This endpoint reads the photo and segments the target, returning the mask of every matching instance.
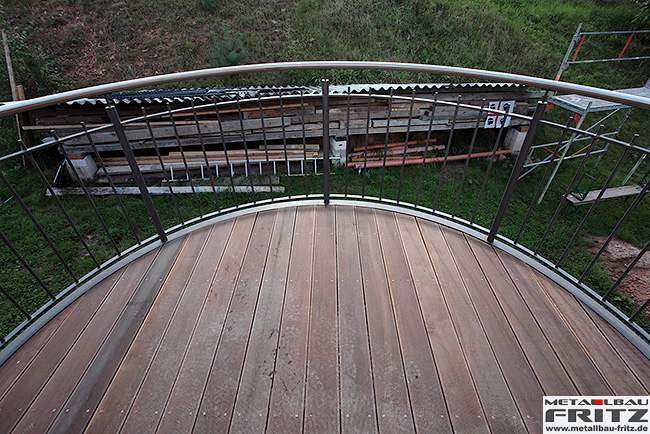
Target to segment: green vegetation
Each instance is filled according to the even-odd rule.
[[[9,34],[17,82],[25,86],[28,97],[79,87],[177,71],[249,63],[309,60],[357,60],[426,63],[496,70],[553,79],[576,27],[583,21],[583,31],[624,30],[642,26],[648,3],[629,0],[578,0],[568,3],[561,0],[416,0],[409,2],[394,0],[307,0],[295,1],[141,0],[108,2],[78,2],[74,0],[48,0],[28,2],[12,0],[0,7],[1,21]],[[51,199],[46,197],[38,174],[18,160],[0,164],[0,170],[14,185],[78,278],[96,266]],[[63,290],[72,280],[5,186],[0,182],[0,229],[55,292]],[[331,181],[333,193],[347,193],[379,196],[414,203],[420,174],[418,165],[385,170],[375,169],[361,175],[351,170],[335,169]],[[601,64],[570,67],[562,80],[613,89],[642,86],[650,75],[650,61],[629,64]],[[607,235],[630,204],[622,199],[600,204],[561,265],[566,270],[579,276],[594,256],[589,252],[590,236]],[[49,298],[4,244],[0,242],[0,283],[32,313]],[[534,250],[578,166],[575,160],[564,164],[542,205],[534,208],[520,242]],[[110,239],[85,199],[66,197],[62,200],[100,264],[115,255]],[[321,71],[296,71],[288,73],[247,76],[172,85],[177,86],[316,84],[322,76]],[[495,162],[477,215],[477,224],[490,227],[512,166],[512,160]],[[514,239],[542,176],[540,169],[519,183],[500,233]],[[329,78],[336,84],[370,82],[457,81],[459,77],[434,77],[392,72],[330,71]],[[98,198],[93,199],[120,250],[136,242],[115,198]],[[472,160],[455,214],[470,220],[485,176],[488,161]],[[540,253],[554,262],[558,260],[587,210],[584,206],[573,221],[561,214]],[[648,207],[646,202],[633,213],[616,236],[640,247],[647,242]],[[464,163],[446,165],[437,209],[452,214]],[[587,38],[579,58],[617,57],[627,37]],[[153,235],[153,227],[140,199],[124,197],[123,201],[141,239]],[[419,199],[420,205],[433,208],[442,165],[426,165]],[[633,134],[641,134],[637,145],[647,148],[650,126],[645,112],[635,110],[621,133],[621,139],[630,140]],[[0,335],[5,335],[23,320],[21,313],[5,300],[0,302]],[[9,117],[0,124],[0,156],[18,150],[15,127]],[[598,166],[586,165],[601,187],[621,152],[613,148]],[[154,200],[166,228],[180,223],[172,198],[160,196]],[[586,277],[585,282],[601,294],[612,283],[600,263]],[[61,160],[56,150],[35,156],[50,181],[54,178]],[[192,194],[177,198],[185,221],[199,216]],[[635,36],[627,50],[629,56],[647,55],[648,38]],[[289,184],[293,194],[302,194],[306,182],[302,177],[281,177],[280,185]],[[203,214],[218,211],[212,194],[200,194],[198,198]],[[451,153],[464,153],[472,135],[456,134]],[[628,296],[619,292],[612,297],[627,314],[635,308]],[[322,186],[321,176],[307,176],[309,193],[320,193]],[[0,96],[10,99],[7,75],[0,67]],[[545,117],[563,124],[568,113],[553,109]],[[637,157],[629,157],[613,184],[619,184]],[[235,205],[232,194],[218,194],[220,208]],[[557,141],[557,131],[541,130],[539,141]],[[479,150],[491,150],[493,137],[479,136]],[[621,120],[622,112],[608,120],[610,130]],[[239,204],[251,201],[253,195],[237,194]],[[271,197],[257,194],[257,201]],[[648,170],[647,161],[638,173]],[[640,321],[648,328],[646,317]]]

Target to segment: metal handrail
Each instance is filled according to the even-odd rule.
[[[382,70],[427,73],[438,75],[452,75],[478,79],[501,81],[509,81],[549,90],[572,93],[615,102],[639,108],[650,109],[650,98],[646,98],[598,88],[517,74],[448,66],[389,62],[362,62],[346,61],[342,62],[326,61],[315,61],[311,62],[287,62],[246,65],[206,69],[147,77],[89,87],[26,100],[6,103],[0,107],[0,117],[23,112],[47,106],[92,96],[131,89],[155,86],[172,82],[210,78],[229,75],[294,70],[327,70],[342,69],[365,70]]]
[[[496,245],[508,245],[511,250],[523,252],[522,259],[531,259],[547,266],[558,273],[577,287],[586,292],[590,291],[582,282],[583,275],[578,281],[559,268],[559,263],[553,264],[538,254],[539,247],[534,251],[528,249],[517,240],[526,226],[528,215],[522,224],[514,241],[505,238],[499,232],[499,228],[504,218],[508,204],[518,181],[520,173],[529,149],[532,145],[537,127],[544,127],[559,131],[563,134],[576,133],[584,134],[592,139],[594,143],[598,140],[605,141],[625,149],[626,154],[633,151],[645,156],[650,150],[635,145],[634,141],[628,143],[616,138],[610,138],[600,133],[586,132],[577,127],[571,127],[568,123],[564,125],[541,119],[544,113],[545,103],[538,103],[534,116],[503,112],[485,107],[485,102],[479,107],[460,102],[460,98],[454,102],[438,100],[437,95],[432,99],[412,96],[387,95],[370,93],[366,95],[355,94],[354,98],[368,98],[368,108],[371,100],[388,101],[390,114],[390,104],[395,101],[403,103],[410,102],[412,111],[413,102],[429,104],[433,107],[425,149],[427,149],[433,121],[435,108],[439,106],[455,107],[454,117],[451,123],[451,130],[454,131],[458,109],[474,110],[478,113],[490,113],[510,116],[515,120],[532,122],[522,150],[505,188],[492,222],[486,226],[481,226],[473,220],[479,208],[492,163],[495,159],[497,146],[503,132],[503,127],[500,128],[474,209],[471,220],[465,220],[456,213],[469,161],[469,156],[457,195],[453,213],[449,215],[438,208],[438,197],[443,180],[443,175],[452,140],[450,135],[445,151],[445,158],[440,171],[435,201],[431,210],[418,203],[426,154],[425,150],[414,204],[400,199],[406,153],[401,157],[402,165],[397,200],[381,195],[385,176],[382,172],[379,197],[374,197],[365,191],[366,169],[365,162],[363,169],[363,186],[360,197],[351,192],[348,196],[348,181],[346,169],[345,194],[342,196],[335,191],[330,192],[330,187],[326,174],[330,165],[324,162],[323,169],[322,191],[315,194],[308,192],[306,177],[305,180],[305,195],[288,192],[288,196],[266,199],[255,199],[255,189],[251,180],[252,203],[239,204],[235,193],[235,206],[231,208],[220,208],[214,191],[218,212],[202,214],[195,194],[195,200],[199,213],[198,217],[184,220],[177,203],[175,204],[180,220],[180,224],[162,225],[154,203],[147,196],[147,187],[142,176],[137,169],[138,165],[131,151],[130,145],[123,128],[133,122],[146,121],[149,128],[149,134],[153,140],[154,135],[147,121],[160,116],[169,116],[173,123],[172,113],[193,112],[196,116],[196,110],[203,107],[216,109],[215,113],[218,120],[221,141],[225,154],[226,146],[218,108],[228,104],[236,104],[240,125],[242,120],[241,115],[241,103],[259,102],[259,108],[262,121],[262,129],[264,129],[262,109],[262,102],[279,99],[282,108],[282,102],[292,98],[299,98],[303,107],[303,144],[304,142],[304,99],[302,93],[298,96],[253,98],[249,100],[241,100],[195,106],[172,110],[169,106],[167,111],[149,114],[143,112],[143,116],[121,121],[114,109],[110,110],[112,124],[73,134],[28,149],[24,147],[20,151],[0,158],[0,163],[24,156],[30,157],[36,152],[49,147],[57,147],[62,149],[65,156],[64,144],[69,140],[85,136],[90,139],[92,133],[113,128],[128,159],[139,188],[142,192],[146,207],[152,219],[158,235],[139,242],[138,246],[130,247],[122,252],[118,251],[118,256],[106,263],[98,264],[98,268],[78,280],[82,283],[94,279],[97,273],[124,257],[123,255],[138,249],[148,248],[155,242],[166,242],[168,235],[173,236],[176,231],[188,229],[192,225],[248,207],[281,203],[288,200],[297,201],[308,199],[317,199],[328,204],[330,198],[350,200],[360,199],[366,202],[378,202],[384,205],[393,204],[408,208],[415,212],[424,212],[431,218],[441,218],[451,225],[457,224],[466,231],[474,231],[481,234],[481,238]],[[386,70],[416,72],[436,74],[449,74],[489,80],[509,81],[547,89],[566,91],[617,102],[636,107],[650,109],[650,99],[596,88],[506,73],[432,65],[379,62],[292,62],[242,66],[210,69],[143,78],[81,89],[29,100],[6,104],[0,107],[0,117],[45,106],[110,92],[162,84],[168,82],[246,73],[306,69],[319,70],[346,69]],[[323,142],[327,148],[329,117],[329,101],[336,98],[347,99],[348,128],[349,128],[350,94],[330,95],[327,90],[327,81],[323,81],[323,92],[319,95],[310,95],[309,98],[320,98],[322,103]],[[650,336],[631,320],[614,308],[607,299],[608,294],[603,297],[592,296],[630,323],[638,332],[650,340]],[[55,297],[55,302],[78,290],[79,283],[71,285]],[[619,223],[621,225],[647,190],[647,185]],[[475,131],[469,153],[471,154],[477,131],[481,122],[479,115],[472,127]],[[546,231],[548,234],[560,212],[559,206]],[[26,320],[23,325],[27,325],[33,318],[41,313],[46,306],[44,306]],[[202,143],[203,154],[209,171],[210,165]],[[408,132],[411,127],[410,120],[413,114],[409,112],[409,120],[406,138],[408,143]],[[386,126],[386,143],[388,143],[390,120]],[[581,162],[579,172],[587,161],[588,153]],[[289,165],[285,146],[285,164]],[[533,208],[533,200],[528,211],[529,216]],[[234,191],[233,176],[231,172],[230,179]],[[247,164],[248,162],[248,150],[245,146]],[[242,123],[241,133],[244,138],[244,128]],[[382,168],[387,168],[385,157]],[[196,119],[198,133],[202,134]],[[180,140],[175,130],[176,138],[180,146]],[[7,338],[16,336],[13,331]],[[113,195],[118,196],[117,192],[113,188]],[[283,120],[282,125],[283,135],[285,126]],[[583,227],[588,215],[581,224]],[[267,164],[269,159],[267,152],[266,158]],[[546,172],[542,178],[542,183],[546,176]],[[588,273],[591,266],[583,273]],[[368,123],[371,116],[368,112]],[[127,212],[122,208],[125,217]],[[187,163],[183,162],[187,171]],[[540,244],[544,242],[545,234]],[[368,142],[366,133],[366,147]],[[266,133],[262,133],[266,140]],[[617,231],[618,225],[612,235]],[[37,167],[36,162],[31,162]],[[72,221],[68,219],[74,228]],[[574,237],[578,235],[579,229]],[[84,191],[87,197],[88,192]],[[284,115],[279,116],[284,119]]]

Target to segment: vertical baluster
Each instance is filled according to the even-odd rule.
[[[345,165],[343,166],[345,169],[345,181],[344,196],[347,197],[348,195],[348,164],[347,151],[350,144],[350,132],[349,134],[350,126],[350,115],[351,93],[351,88],[352,87],[348,86],[347,91],[347,97],[346,110],[347,108],[346,117],[346,134]]]
[[[273,185],[269,159],[268,146],[265,125],[263,109],[261,98],[261,95],[258,95],[258,101],[260,112],[260,118],[263,138],[263,142],[265,150],[265,154],[266,164],[265,164],[268,177],[270,193],[271,195],[271,201],[274,201]],[[260,173],[261,175],[261,168]]]
[[[147,187],[127,138],[116,109],[114,106],[107,107],[107,112],[127,160],[130,166],[133,177],[139,189],[144,202],[161,242],[166,243],[167,237]]]
[[[306,147],[306,141],[305,118],[304,93],[304,89],[300,88],[300,93],[301,115],[302,129],[302,133],[303,155],[303,159],[301,162],[301,170],[303,174],[305,186],[305,196],[308,197],[309,195],[308,180],[306,171],[304,169],[304,164],[307,160]]]
[[[591,154],[591,151],[597,139],[595,137],[591,143],[582,159],[580,164],[576,172],[565,193],[559,203],[554,214],[536,248],[533,254],[537,255],[541,247],[545,241],[551,229],[558,217],[566,199],[575,187],[577,181],[582,172],[588,158]]]
[[[629,148],[626,148],[623,153],[609,177],[603,186],[578,227],[555,266],[558,267],[564,259],[580,233],[602,197],[604,193],[611,183],[629,152]],[[633,139],[629,146],[633,146],[638,136],[637,134]]]
[[[201,130],[195,106],[194,101],[192,101],[191,104],[194,119],[204,159],[207,168],[208,174],[210,180],[214,198],[218,213],[221,210],[218,199],[214,181],[207,154],[204,139]]]
[[[383,157],[382,170],[380,180],[380,186],[379,199],[381,200],[383,196],[384,178],[385,178],[386,162],[389,137],[390,124],[392,115],[392,110],[393,98],[394,92],[392,87],[389,93],[389,99],[387,121],[386,128],[385,141],[383,153]]]
[[[488,179],[491,172],[491,169],[495,160],[497,149],[500,143],[503,134],[504,128],[503,124],[502,124],[497,135],[492,151],[486,171],[476,203],[474,209],[470,223],[473,224],[475,220],[480,203],[484,192],[487,185]]]
[[[150,123],[149,117],[144,107],[142,107],[142,111],[147,128],[153,145],[167,186],[170,194],[172,198],[175,208],[182,224],[184,225],[185,223],[177,201],[177,199],[172,187],[171,181],[173,180],[173,166],[170,165],[170,170],[172,175],[172,179],[169,178],[161,155],[160,150]]]
[[[185,170],[186,176],[192,190],[193,195],[198,212],[200,217],[203,217],[203,214],[194,185],[192,179],[185,155],[184,148],[178,132],[177,126],[174,118],[170,104],[168,102],[167,109],[168,115],[170,119],[177,143],[181,156]]]
[[[239,94],[236,95],[236,100],[238,112],[238,116],[240,125],[242,141],[244,146],[246,164],[245,169],[246,176],[250,177],[249,178],[249,182],[251,189],[253,199],[253,203],[256,203],[256,199],[255,190],[254,186],[252,173],[249,172],[250,168],[250,162],[246,137],[246,133],[244,128],[243,119],[240,101]]]
[[[24,258],[15,248],[12,244],[6,237],[0,229],[0,238],[6,245],[9,249],[23,265],[34,278],[37,282],[50,297],[54,301],[56,298],[49,288],[37,274]],[[72,272],[65,261],[58,255],[60,259],[66,269],[71,275],[76,283],[80,282]]]
[[[1,284],[0,287],[0,292],[2,292],[7,299],[18,309],[19,309],[28,320],[31,320],[31,316],[17,300],[7,291],[5,289]]]
[[[327,204],[329,203],[330,188],[329,183],[330,168],[329,151],[330,146],[329,139],[329,80],[326,78],[322,80],[322,99],[323,107],[322,111],[323,127],[323,185],[324,203]]]
[[[437,210],[438,201],[441,188],[443,180],[443,177],[453,138],[455,126],[457,120],[461,96],[459,95],[457,99],[454,114],[451,125],[451,128],[448,139],[443,160],[443,163],[440,171],[440,175],[435,197],[433,209]]]
[[[569,117],[566,125],[562,132],[560,139],[553,150],[553,153],[549,162],[550,163],[546,165],[546,169],[539,183],[538,188],[531,203],[530,204],[526,215],[523,220],[517,235],[514,240],[514,244],[517,244],[520,237],[531,214],[537,200],[542,190],[545,181],[550,171],[551,165],[553,161],[557,155],[564,140],[565,136],[572,121],[572,117]],[[520,179],[525,175],[522,175],[518,178]]]
[[[84,131],[94,152],[98,162],[99,162],[102,169],[103,170],[115,197],[129,226],[131,231],[135,238],[138,244],[142,244],[136,230],[133,224],[118,193],[111,176],[106,167],[103,159],[98,151],[93,139],[86,126],[83,121],[81,124]],[[83,240],[83,236],[81,239]]]
[[[528,151],[532,145],[540,122],[544,114],[547,104],[539,102],[536,107],[530,126],[523,143],[522,148],[516,161],[500,203],[498,210],[486,240],[490,243],[494,241],[510,200],[514,192],[515,187],[527,157]]]
[[[223,125],[220,114],[218,103],[215,97],[213,101],[217,118],[223,149],[224,154],[226,162],[226,166],[229,172],[230,181],[233,195],[233,198],[235,202],[235,207],[238,208],[238,200],[233,177],[233,173],[232,166],[229,159],[228,155],[226,142],[224,133],[223,129]]]
[[[400,180],[398,186],[397,203],[401,202],[400,201],[404,173],[405,167],[405,163],[407,152],[408,144],[410,136],[411,123],[413,112],[414,103],[415,97],[415,89],[412,90],[411,100],[409,112],[409,118],[407,124],[407,129],[404,144],[405,142],[404,149],[400,174]]]
[[[434,116],[436,111],[438,100],[438,92],[435,92],[434,99],[430,116],[430,120],[427,132],[427,136],[425,142],[425,148],[421,166],[416,194],[415,205],[417,207],[419,202],[419,198],[423,177],[428,151],[433,125]]]
[[[48,244],[75,282],[78,282],[78,279],[50,238],[45,232],[32,213],[2,172],[0,170],[0,177],[11,193],[14,198],[25,212],[36,227],[39,232],[44,238]]]
[[[478,132],[479,127],[485,106],[485,99],[482,99],[481,106],[477,116],[477,119],[473,133],[472,139],[470,145],[461,180],[457,194],[452,214],[452,217],[455,217],[466,177],[468,171],[469,165],[476,140]]]
[[[100,264],[95,257],[77,227],[72,220],[69,214],[55,193],[53,189],[32,155],[32,153],[26,153],[28,159],[34,168],[49,192],[51,196],[59,208],[77,236],[82,245],[98,268],[100,267]],[[19,141],[20,145],[23,150],[27,150],[27,149],[23,142]]]
[[[370,87],[368,95],[367,113],[366,126],[365,140],[364,159],[363,169],[362,184],[362,198],[365,198],[365,191],[367,171],[367,160],[369,140],[369,134],[371,113],[372,90]]]

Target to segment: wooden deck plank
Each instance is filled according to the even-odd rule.
[[[456,329],[481,401],[488,419],[488,423],[493,432],[527,432],[519,412],[475,311],[453,258],[439,226],[423,221],[420,225],[421,230],[454,324]]]
[[[152,309],[142,325],[98,406],[87,425],[86,432],[96,432],[115,433],[119,431],[137,394],[145,374],[153,358],[181,294],[178,288],[182,288],[189,275],[205,241],[198,232],[191,234],[184,239],[178,259],[173,265],[161,289]]]
[[[164,410],[192,334],[196,325],[215,272],[222,255],[230,229],[221,225],[204,228],[197,234],[205,243],[189,278],[184,285],[181,298],[146,375],[121,431],[127,433],[138,433],[143,434],[155,431]]]
[[[2,399],[6,393],[20,377],[23,373],[36,358],[40,352],[47,344],[70,313],[74,311],[79,303],[82,303],[78,299],[53,318],[39,330],[28,340],[29,344],[23,345],[12,354],[0,367],[0,399]],[[110,279],[117,279],[123,273],[124,267],[115,273]]]
[[[359,247],[357,241],[357,228],[354,209],[349,207],[336,207],[337,282],[339,307],[340,375],[341,417],[341,433],[378,433],[370,358],[370,352],[363,293]]]
[[[228,240],[221,261],[216,265],[216,272],[195,331],[191,338],[188,348],[158,428],[158,432],[178,433],[191,432],[197,416],[202,395],[206,385],[232,296],[255,222],[255,215],[237,217],[234,221],[224,221],[215,225],[227,225],[220,229]]]
[[[589,309],[585,309],[586,312],[594,322],[599,329],[603,332],[620,357],[625,361],[627,365],[641,383],[646,389],[646,395],[650,394],[650,360],[646,357],[628,340],[623,336],[608,323],[596,313]]]
[[[371,358],[379,430],[392,433],[404,432],[414,432],[415,428],[408,395],[405,375],[386,274],[384,259],[382,255],[374,210],[356,209],[359,249],[361,256],[362,273],[367,311]]]
[[[548,279],[538,278],[542,288],[556,306],[558,311],[582,345],[584,350],[589,356],[612,389],[615,395],[624,396],[636,396],[645,395],[647,391],[619,356],[617,352],[612,346],[575,298],[565,290],[558,287]]]
[[[313,270],[313,254],[316,207],[297,208],[296,223],[281,323],[275,370],[271,392],[267,432],[303,432],[304,391],[307,357],[307,340],[309,329],[310,290]]]
[[[67,432],[65,433],[82,432],[93,414],[120,365],[134,338],[146,317],[168,274],[180,251],[182,240],[176,240],[168,243],[164,246],[141,283],[121,314],[97,354],[80,380],[64,407],[65,411],[59,413],[49,431],[53,433]]]
[[[544,392],[509,322],[493,292],[496,284],[499,292],[508,287],[508,278],[503,268],[479,255],[475,256],[464,234],[445,228],[443,234],[449,246],[483,328],[489,341],[511,393],[529,431],[540,432],[542,428],[541,410]],[[525,327],[536,327],[536,323],[532,319]]]
[[[316,213],[314,255],[312,279],[307,375],[306,375],[304,431],[318,433],[340,433],[339,383],[338,364],[338,306],[336,282],[335,208],[327,207]]]
[[[482,433],[489,432],[486,418],[482,408],[466,361],[433,268],[416,221],[413,217],[397,214],[397,220],[410,270],[417,294],[434,358],[445,395],[445,399],[453,429],[457,432],[470,433]],[[440,413],[441,419],[446,415]]]
[[[296,212],[295,208],[287,208],[278,211],[267,258],[255,315],[233,414],[242,415],[231,420],[230,433],[256,433],[264,431],[268,417],[269,401],[275,365],[275,361],[284,296],[286,286]]]
[[[168,253],[176,253],[176,246],[170,244],[169,248],[161,248],[151,263],[144,261],[138,262],[133,268],[129,267],[115,287],[120,289],[110,292],[93,318],[89,323],[41,392],[32,404],[30,410],[15,428],[16,432],[22,432],[28,429],[37,432],[45,432],[53,422],[78,383],[87,368],[95,357],[100,347],[109,334],[134,294],[140,290],[146,293],[150,287],[158,282],[146,282],[147,277],[154,279],[150,274],[151,270],[164,266]]]
[[[233,410],[248,340],[251,329],[265,264],[270,245],[271,235],[275,221],[276,211],[266,211],[258,214],[235,288],[220,340],[199,410],[200,415],[196,420],[194,429],[200,432],[227,432],[232,417],[241,417],[241,415],[233,415]]]
[[[56,369],[109,293],[116,284],[111,278],[101,282],[82,297],[85,301],[77,304],[72,313],[64,321],[31,364],[26,368],[19,380],[7,392],[0,402],[0,426],[8,433],[28,409],[30,405]],[[153,260],[155,252],[147,258]],[[128,265],[127,270],[134,267]]]
[[[516,286],[519,281],[517,277],[513,280],[508,273],[508,267],[503,265],[496,256],[495,249],[483,242],[467,237],[470,247],[486,272],[487,279],[516,336],[519,343],[523,349],[545,394],[557,396],[578,395],[577,390],[544,335],[542,331],[521,297]]]
[[[451,433],[451,427],[433,355],[429,348],[428,338],[406,258],[403,248],[403,242],[393,213],[377,213],[376,217],[386,269],[402,354],[413,417],[417,432]]]
[[[522,261],[517,261],[511,256],[498,251],[499,257],[507,265],[510,276],[517,282],[517,287],[523,299],[534,316],[577,389],[579,394],[591,396],[598,395],[611,395],[612,391],[562,319],[536,280],[532,279],[530,269]]]

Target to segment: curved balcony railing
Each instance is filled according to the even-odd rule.
[[[549,92],[567,92],[648,110],[650,98],[513,74],[429,65],[355,62],[309,62],[230,67],[158,76],[82,89],[0,106],[0,117],[93,96],[190,79],[220,77],[235,74],[302,69],[324,70],[343,69],[387,70],[430,74],[432,83],[442,74],[482,80],[496,80],[539,88],[542,101],[522,104],[523,110],[508,112],[492,108],[488,101],[468,102],[460,98],[441,98],[432,86],[427,94],[397,94],[391,86],[337,86],[334,90],[324,78],[321,87],[278,88],[274,95],[234,93],[227,99],[201,101],[135,110],[107,105],[104,126],[79,125],[74,133],[53,135],[41,143],[0,158],[0,195],[6,203],[0,209],[0,238],[6,254],[0,281],[2,295],[3,360],[45,322],[110,272],[198,223],[255,206],[269,206],[286,201],[333,203],[371,201],[386,207],[399,207],[464,231],[512,253],[555,280],[610,321],[647,354],[648,322],[644,312],[650,299],[632,307],[619,304],[618,286],[638,264],[650,246],[650,232],[637,222],[650,214],[641,204],[650,182],[624,178],[635,189],[626,200],[618,199],[616,207],[608,206],[606,191],[639,166],[650,151],[636,144],[636,136],[627,142],[601,130],[595,132],[572,126],[572,121],[546,119]],[[621,231],[633,231],[646,244],[613,283],[603,279],[599,261],[608,246]],[[585,173],[597,163],[605,174],[581,209],[564,210],[581,186]],[[103,178],[103,187],[83,179],[76,157],[81,151],[91,156]],[[521,149],[516,157],[501,149],[508,122],[521,126]],[[573,260],[585,250],[581,236],[589,227],[606,235],[592,257]],[[532,158],[531,150],[545,140],[550,159],[524,178],[524,165]],[[588,143],[557,169],[576,135]],[[60,180],[65,166],[69,184],[62,190],[52,179]],[[487,131],[487,122],[499,119],[509,121]],[[64,161],[56,176],[52,159]],[[375,119],[376,110],[382,112],[382,119]]]

